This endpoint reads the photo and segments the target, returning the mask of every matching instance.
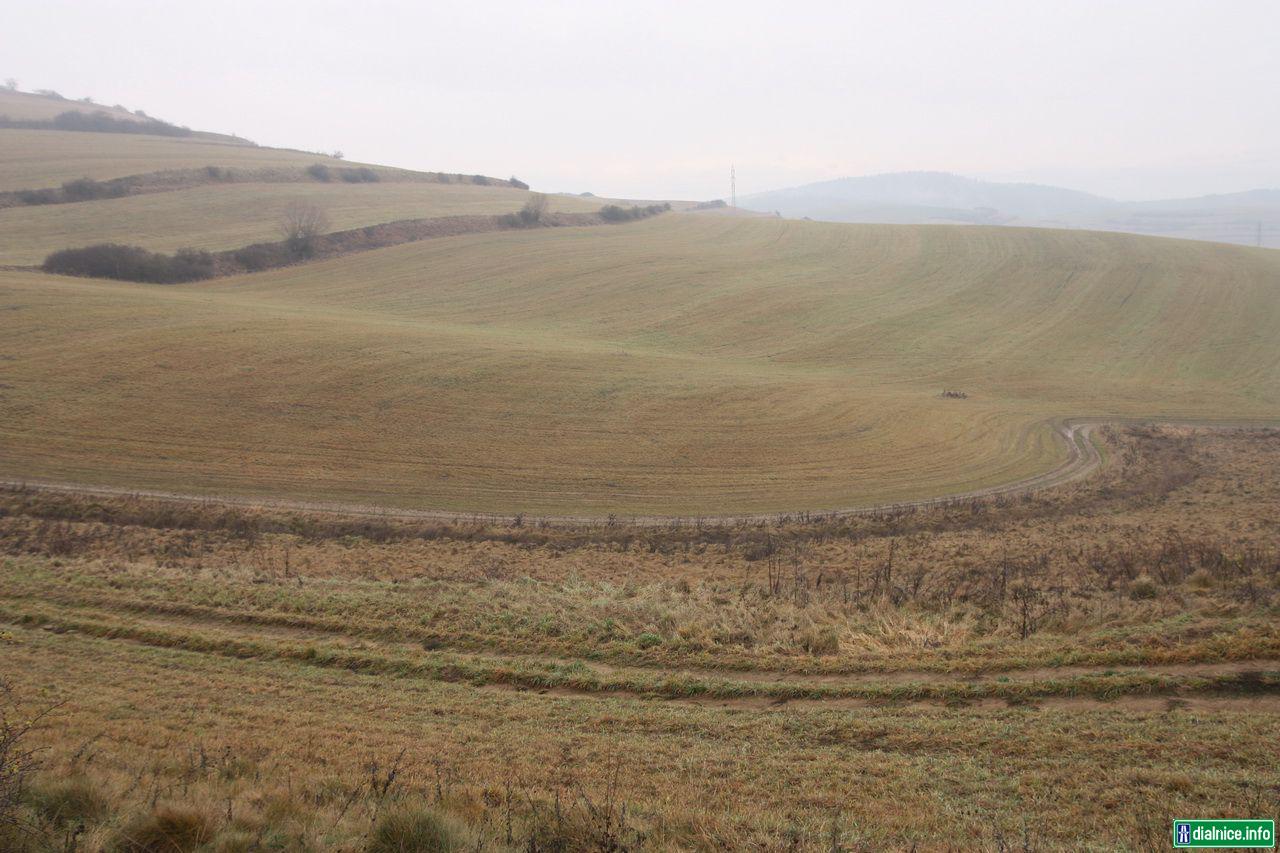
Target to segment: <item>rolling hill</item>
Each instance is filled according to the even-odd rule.
[[[274,184],[244,183],[206,185],[174,192],[152,193],[84,203],[0,209],[0,264],[36,265],[57,249],[100,242],[123,242],[166,253],[186,246],[219,251],[278,238],[283,210],[296,201],[323,207],[334,230],[356,228],[393,220],[472,214],[498,214],[518,209],[530,194],[511,187],[405,182],[349,185],[340,183],[299,182]],[[569,212],[598,210],[602,203],[569,196],[553,196],[550,209]]]
[[[132,177],[123,197],[14,204],[0,214],[0,476],[216,495],[313,500],[421,509],[576,516],[717,514],[839,508],[920,498],[1007,483],[1052,469],[1068,452],[1051,424],[1068,417],[1141,416],[1270,419],[1280,416],[1280,253],[1092,232],[1017,228],[830,224],[675,211],[644,222],[458,234],[179,287],[52,276],[36,268],[47,252],[114,241],[153,250],[228,249],[279,237],[281,212],[293,202],[314,203],[337,231],[399,220],[515,211],[531,196],[507,181],[372,167],[338,180],[348,164],[302,152],[183,137],[0,128],[0,189],[51,187],[64,180]],[[955,180],[946,198],[919,189],[913,204],[997,203],[1040,211],[1044,193],[1017,188],[997,197]],[[607,199],[553,196],[553,210],[591,212]],[[1053,203],[1089,208],[1092,198],[1058,192]]]
[[[745,196],[741,205],[747,209],[829,221],[913,224],[930,223],[955,223],[1091,229],[1242,244],[1280,247],[1280,190],[1264,190],[1190,198],[1135,202],[1122,202],[1082,192],[1044,185],[981,181],[941,172],[909,172],[846,178]]]
[[[215,494],[262,495],[419,508],[568,515],[719,513],[831,508],[908,499],[1014,480],[1050,468],[1066,454],[1047,423],[1055,417],[1119,415],[1274,419],[1280,412],[1280,255],[1269,251],[1094,233],[1028,229],[842,225],[673,214],[628,225],[493,233],[430,240],[257,274],[179,287],[125,284],[11,271],[0,278],[5,343],[0,364],[0,465],[7,475]],[[945,388],[965,390],[968,400],[942,399]]]

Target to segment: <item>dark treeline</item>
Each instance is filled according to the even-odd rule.
[[[671,210],[671,205],[667,203],[644,206],[636,206],[626,207],[610,204],[601,208],[600,215],[606,222],[623,222],[641,219]]]
[[[392,222],[323,234],[322,218],[281,241],[260,243],[231,250],[211,252],[185,248],[172,255],[148,251],[140,247],[117,244],[103,244],[57,251],[46,258],[41,269],[54,274],[165,284],[178,283],[282,267],[359,251],[365,251],[431,238],[519,228],[593,225],[603,221],[596,213],[546,213],[543,207],[530,222],[527,205],[520,213],[504,215],[464,215]]]
[[[380,178],[379,174],[371,168],[365,167],[332,167],[323,163],[316,163],[306,168],[307,175],[316,180],[323,182],[330,182],[336,179],[348,183],[367,183],[378,182]]]
[[[302,169],[291,167],[244,169],[218,166],[147,173],[105,180],[81,178],[65,182],[59,187],[54,187],[0,192],[0,207],[44,205],[117,198],[140,193],[172,191],[219,183],[286,183],[307,181],[357,183],[372,183],[386,181],[452,184],[459,183],[492,186],[509,186],[526,190],[527,185],[515,178],[509,180],[457,174],[412,172],[393,170],[378,170],[368,167],[334,167],[319,162]]]
[[[114,279],[150,283],[170,284],[200,280],[212,277],[216,270],[215,258],[211,253],[192,249],[182,249],[172,256],[122,244],[101,244],[87,247],[58,251],[48,256],[43,265],[44,271],[66,275]]]
[[[58,188],[16,191],[13,195],[19,203],[27,205],[40,205],[123,197],[130,193],[130,187],[126,181],[98,181],[86,178],[82,178],[65,182]]]
[[[0,128],[77,131],[139,134],[184,137],[192,135],[192,130],[155,119],[126,119],[114,117],[103,111],[88,113],[74,110],[61,113],[51,120],[22,120],[0,115]]]

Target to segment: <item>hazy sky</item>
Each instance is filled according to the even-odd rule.
[[[0,25],[0,77],[16,76],[24,90],[44,88],[135,108],[194,128],[238,133],[262,144],[344,151],[349,158],[416,168],[519,176],[540,189],[641,197],[715,197],[727,195],[729,163],[736,163],[740,194],[853,174],[936,168],[981,177],[1057,183],[1122,198],[1164,197],[1280,185],[1280,0],[915,2],[534,2],[235,2],[73,2],[7,2]]]

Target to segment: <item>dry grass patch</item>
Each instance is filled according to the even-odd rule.
[[[0,501],[0,606],[6,625],[0,650],[29,709],[66,701],[35,739],[43,766],[21,813],[42,845],[62,847],[83,814],[77,850],[98,851],[168,835],[215,850],[334,849],[601,850],[843,849],[934,849],[961,835],[979,849],[1064,849],[1087,820],[1101,849],[1162,849],[1171,813],[1274,815],[1280,777],[1265,745],[1280,739],[1276,661],[1280,436],[1273,432],[1129,429],[1100,436],[1111,463],[1092,479],[1039,495],[864,517],[670,529],[603,524],[565,527],[376,520],[10,490]],[[1024,635],[1023,591],[1050,605]],[[1135,582],[1152,580],[1156,594],[1134,600]]]

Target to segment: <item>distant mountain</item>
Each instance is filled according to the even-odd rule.
[[[950,223],[1072,228],[1115,231],[1255,245],[1261,237],[1262,245],[1280,247],[1280,190],[1268,189],[1204,197],[1143,202],[1122,202],[1080,191],[1045,185],[981,181],[943,172],[905,172],[839,179],[745,196],[740,203],[745,209],[779,213],[785,217],[848,222],[926,223]]]

